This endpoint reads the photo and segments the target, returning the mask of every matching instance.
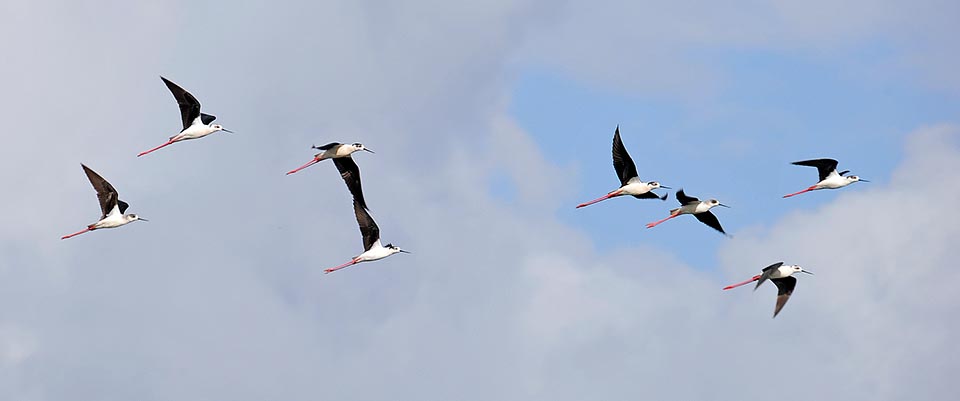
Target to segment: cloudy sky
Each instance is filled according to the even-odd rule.
[[[12,0],[0,3],[4,127],[0,177],[6,187],[0,233],[0,400],[770,400],[872,400],[943,399],[955,394],[954,374],[959,368],[955,251],[960,219],[948,211],[960,198],[960,55],[955,44],[960,6],[953,1],[751,2],[504,1],[470,2],[416,1],[216,2],[46,2]],[[642,177],[732,205],[716,213],[733,238],[726,238],[685,216],[648,231],[643,224],[666,216],[677,201],[617,199],[576,211],[572,206],[618,187],[610,162],[610,140],[617,123]],[[378,153],[358,155],[368,203],[385,239],[414,252],[324,275],[323,271],[363,251],[348,193],[329,162],[288,177],[283,173],[311,158],[310,144],[361,141]],[[220,123],[237,132],[171,146],[143,158],[134,156],[180,130],[176,107],[159,74],[193,92]],[[134,212],[152,221],[58,240],[98,218],[96,199],[78,164],[87,164],[113,183]],[[776,288],[719,290],[781,259],[810,269],[780,317],[771,320]],[[814,183],[815,171],[788,162],[828,156],[872,182],[785,199],[779,197]]]

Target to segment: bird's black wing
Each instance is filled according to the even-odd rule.
[[[617,126],[613,140],[612,151],[613,165],[622,185],[626,185],[630,179],[638,176],[635,164],[630,156],[622,142],[619,131],[619,126]]]
[[[105,218],[112,210],[118,201],[118,193],[112,186],[112,185],[91,169],[82,164],[82,167],[86,174],[90,182],[97,192],[97,196],[101,207],[102,213],[101,219]]]
[[[709,211],[704,211],[706,212],[697,213],[693,215],[701,222],[722,233],[726,235],[726,234],[716,216]]]
[[[168,88],[171,91],[178,103],[181,113],[183,129],[186,129],[201,115],[200,111],[201,107],[200,102],[191,94],[176,84],[161,76],[161,78]]]
[[[328,150],[334,147],[335,146],[340,145],[340,143],[334,142],[318,147],[314,146],[313,148],[320,150]]]
[[[355,199],[353,203],[356,216],[360,231],[363,237],[364,251],[369,250],[375,242],[379,241],[379,229],[375,222],[364,207]]]
[[[778,262],[764,268],[760,276],[754,289],[755,290],[772,275],[772,273],[778,269],[778,268],[784,264],[784,262]]]
[[[791,163],[794,165],[816,167],[818,169],[820,181],[821,181],[827,178],[831,172],[835,171],[839,161],[832,159],[813,159],[811,160],[798,161]]]
[[[126,202],[123,201],[118,199],[118,205],[119,211],[121,214],[125,213],[125,212],[129,206]]]
[[[355,201],[359,203],[362,208],[368,209],[363,196],[359,167],[351,157],[346,157],[334,158],[333,161]]]
[[[667,196],[665,193],[662,197],[661,197],[651,191],[640,195],[633,195],[635,198],[640,199],[655,199],[666,200]]]
[[[213,122],[216,118],[216,116],[211,115],[203,113],[200,113],[201,122],[205,125],[208,125]]]
[[[685,205],[690,203],[699,202],[699,199],[695,197],[691,197],[686,195],[683,190],[684,189],[681,189],[677,191],[676,196],[681,205]]]
[[[770,280],[778,287],[778,294],[776,302],[775,311],[773,317],[776,317],[785,305],[789,298],[792,294],[796,285],[797,279],[791,276],[782,278],[772,279]]]

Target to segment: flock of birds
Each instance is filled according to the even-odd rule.
[[[321,151],[305,164],[286,173],[290,175],[324,160],[332,159],[353,198],[353,207],[363,240],[364,251],[347,262],[323,271],[330,273],[358,263],[379,260],[398,253],[410,253],[390,243],[382,246],[378,226],[370,215],[363,195],[359,168],[351,156],[358,151],[374,152],[360,143],[344,144],[335,142],[313,148]],[[657,199],[665,201],[667,196],[654,193],[655,189],[672,189],[654,181],[644,182],[639,177],[636,166],[623,144],[618,125],[613,138],[612,156],[614,169],[621,183],[620,187],[599,198],[577,205],[581,208],[612,198],[629,195],[639,199]],[[193,95],[168,79],[160,77],[179,104],[183,128],[161,145],[138,154],[140,157],[175,143],[204,137],[219,131],[232,132],[213,122],[217,117],[201,112],[201,104]],[[102,213],[100,219],[80,231],[60,237],[66,239],[94,230],[119,227],[135,221],[148,221],[135,214],[124,214],[129,205],[120,199],[117,190],[101,176],[85,165],[81,165],[88,179],[96,191]],[[778,294],[773,317],[777,316],[793,292],[797,280],[792,275],[798,272],[813,274],[801,267],[778,262],[764,268],[761,273],[746,281],[725,287],[724,291],[756,281],[755,290],[768,279],[778,287]],[[669,211],[668,217],[646,224],[646,228],[652,228],[666,221],[685,214],[693,215],[696,219],[727,236],[716,216],[710,210],[717,206],[729,207],[714,199],[703,201],[687,195],[680,189],[675,194],[681,206]],[[831,159],[816,159],[793,162],[794,165],[817,167],[820,181],[803,190],[782,196],[786,198],[814,190],[843,188],[855,182],[868,182],[854,175],[846,175],[849,171],[837,171],[838,161]]]

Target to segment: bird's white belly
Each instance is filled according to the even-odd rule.
[[[335,153],[331,156],[337,158],[349,156],[353,153],[353,151],[352,147],[348,146],[340,146],[336,148]]]
[[[372,261],[382,259],[386,257],[391,255],[393,253],[388,249],[383,247],[379,248],[375,247],[363,253],[357,257],[361,261]]]
[[[110,215],[94,224],[95,227],[99,229],[106,228],[113,228],[121,226],[129,222],[122,218],[124,216],[117,214],[113,214],[115,215]]]
[[[620,188],[620,193],[623,195],[641,195],[650,192],[651,188],[645,183],[635,182],[637,183],[630,183]]]
[[[215,131],[206,126],[202,125],[193,125],[176,136],[175,135],[176,140],[185,140],[196,139],[204,137],[214,132]]]
[[[845,178],[838,176],[830,177],[823,181],[816,186],[823,189],[835,189],[844,187],[850,184],[852,182]]]
[[[702,202],[695,206],[693,213],[697,214],[699,213],[703,213],[708,211],[712,208],[710,206]]]

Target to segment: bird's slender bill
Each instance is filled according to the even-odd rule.
[[[355,259],[343,264],[338,266],[326,269],[323,271],[327,274],[347,267],[357,263],[359,262]]]
[[[723,288],[723,290],[727,290],[741,286],[751,283],[758,280],[761,276],[760,275],[756,275],[750,279],[742,282],[730,285],[727,286]]]
[[[725,208],[730,208],[730,206],[720,203],[718,203],[718,206],[727,207]]]
[[[221,130],[228,133],[233,133],[235,132],[224,128],[222,129]]]
[[[811,275],[815,275],[813,273],[806,270],[801,270],[801,272],[806,273]]]
[[[316,158],[314,158],[314,159],[307,163],[297,168],[286,173],[286,175],[289,175],[297,172],[314,164],[320,161],[320,159]]]
[[[368,152],[376,154],[375,153],[375,152],[369,149],[366,148],[362,149]]]
[[[406,253],[410,254],[411,252],[401,249],[401,250],[398,251],[402,253]]]
[[[139,221],[149,222],[150,220],[142,218],[138,218]]]
[[[154,151],[158,150],[175,142],[176,141],[170,140],[167,141],[167,142],[163,144],[149,150],[140,153],[136,156],[139,157],[148,154]]]
[[[857,181],[862,182],[871,182],[871,181],[863,179],[860,179]]]
[[[660,185],[659,189],[660,188],[665,189],[672,189],[672,187],[671,187]]]

